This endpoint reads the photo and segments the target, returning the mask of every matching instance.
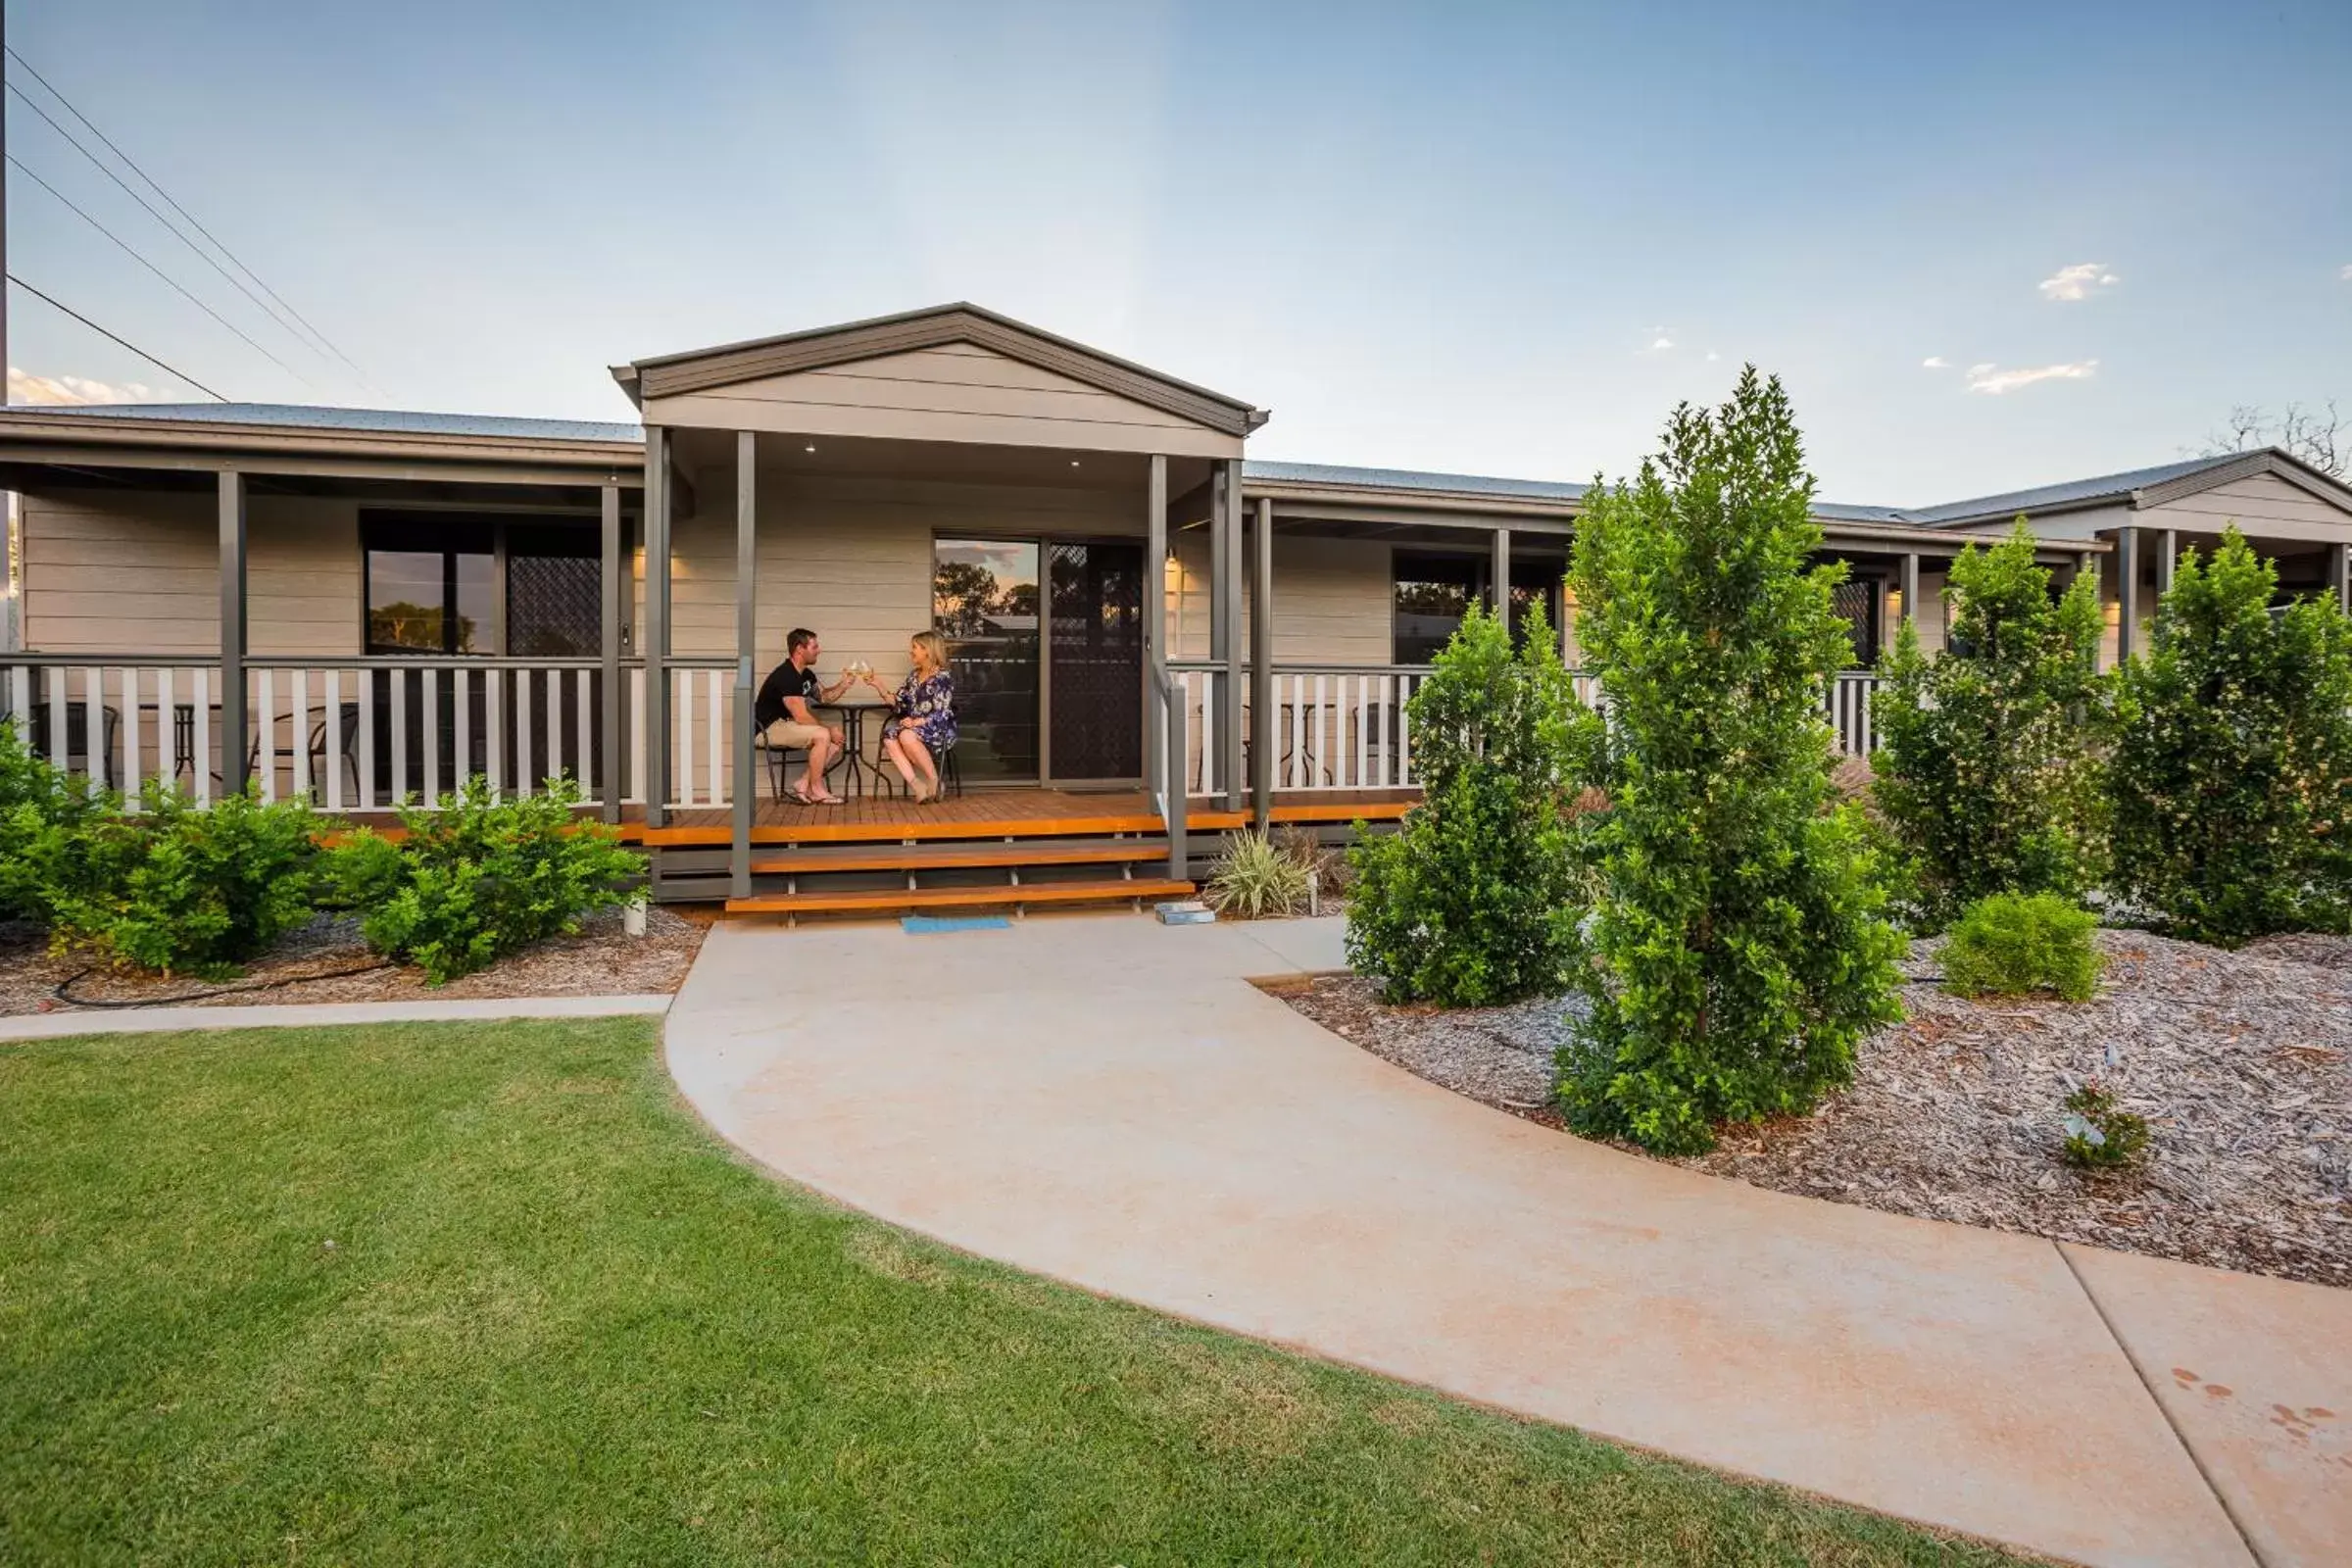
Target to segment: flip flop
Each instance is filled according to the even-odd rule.
[[[805,806],[812,806],[820,804],[820,800],[808,795],[802,787],[796,786],[787,789],[784,793],[785,798],[795,803]]]

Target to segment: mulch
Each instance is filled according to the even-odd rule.
[[[1726,1129],[1715,1152],[1674,1162],[1777,1191],[2296,1280],[2352,1287],[2352,940],[2307,936],[2269,939],[2234,953],[2128,930],[2097,934],[2108,965],[2096,998],[2079,1005],[2045,998],[1965,1000],[1940,990],[1936,943],[1916,943],[1906,966],[1906,1022],[1868,1038],[1857,1051],[1856,1081],[1810,1116]],[[1550,999],[1507,1008],[1448,1010],[1382,1005],[1369,981],[1325,976],[1285,999],[1358,1045],[1440,1084],[1508,1111],[1559,1124],[1548,1105],[1552,1051],[1567,1039],[1573,999]],[[2061,1158],[2065,1095],[2093,1078],[2151,1125],[2151,1152],[2139,1167],[2118,1172],[2081,1171]]]
[[[355,919],[322,915],[284,940],[232,980],[219,982],[108,967],[85,954],[52,954],[37,929],[0,922],[0,1016],[72,1010],[80,1003],[137,1006],[230,1005],[670,993],[681,985],[710,923],[658,905],[648,909],[645,936],[627,936],[618,908],[591,915],[577,936],[549,939],[509,956],[484,971],[431,988],[416,968],[387,964],[363,942]]]

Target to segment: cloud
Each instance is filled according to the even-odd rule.
[[[2044,380],[2089,378],[2095,374],[2098,361],[2090,361],[1999,370],[1989,364],[1973,367],[1968,375],[1968,391],[1998,395]]]
[[[1704,357],[1707,362],[1716,362],[1720,360],[1720,356],[1718,352],[1709,349]]]
[[[1922,362],[1923,368],[1939,369],[1948,368],[1948,362],[1940,356],[1930,356]]]
[[[2062,302],[2082,301],[2095,290],[2116,284],[2118,277],[2105,270],[2102,264],[2077,264],[2061,268],[2054,275],[2041,281],[2036,287],[2045,299]]]
[[[7,400],[12,404],[54,406],[65,405],[139,403],[160,401],[155,390],[141,383],[115,384],[73,375],[56,377],[33,375],[11,365],[7,372]]]
[[[2352,264],[2347,264],[2340,269],[2339,279],[2346,281],[2352,281]]]
[[[1669,337],[1661,335],[1655,338],[1648,347],[1652,352],[1671,350],[1675,346]]]

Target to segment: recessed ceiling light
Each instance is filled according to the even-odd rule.
[[[1072,460],[1069,466],[1075,468],[1081,466],[1079,460]]]
[[[804,451],[809,454],[813,454],[817,451],[814,445],[806,445]]]

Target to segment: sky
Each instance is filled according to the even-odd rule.
[[[1719,401],[1747,361],[1785,379],[1824,500],[1915,506],[2176,460],[2199,449],[2234,406],[2352,401],[2352,13],[2343,0],[2261,4],[1446,5],[898,4],[305,3],[15,0],[7,41],[326,340],[332,354],[263,312],[9,94],[8,151],[229,321],[217,321],[14,168],[8,172],[8,265],[18,276],[230,399],[626,420],[634,414],[605,368],[631,359],[965,299],[1273,410],[1252,457],[1570,480],[1630,471],[1679,400]],[[17,289],[8,308],[12,395],[196,400],[201,394]],[[90,137],[11,60],[8,78],[88,143]]]

